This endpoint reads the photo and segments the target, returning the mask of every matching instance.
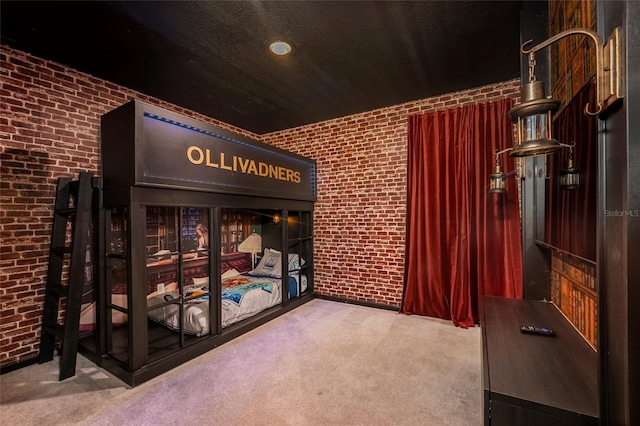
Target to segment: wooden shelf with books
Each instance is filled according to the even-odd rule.
[[[249,235],[251,223],[251,217],[245,213],[244,213],[231,210],[222,212],[220,235],[221,243],[221,254],[225,255],[238,252],[238,245]]]
[[[595,265],[582,259],[574,257],[569,254],[552,251],[551,283],[551,299],[560,309],[567,318],[591,345],[595,348],[597,344],[597,294],[595,274]]]
[[[587,51],[593,48],[592,42],[580,37],[571,37],[560,40],[550,47],[551,74],[550,72],[551,92],[553,98],[561,102],[561,111],[579,91],[584,84],[588,83],[595,74],[595,55]],[[549,35],[554,36],[566,30],[581,27],[596,30],[596,15],[595,0],[549,0]]]

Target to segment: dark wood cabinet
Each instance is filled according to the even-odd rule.
[[[483,300],[481,320],[482,332],[482,349],[484,426],[590,425],[598,425],[598,406],[597,377],[598,365],[597,354],[562,314],[554,304],[549,302],[501,298],[485,296]],[[556,336],[550,337],[520,333],[521,325],[550,328],[556,332]]]

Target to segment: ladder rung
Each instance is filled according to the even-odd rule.
[[[70,208],[60,209],[55,210],[55,214],[57,214],[63,216],[71,216],[77,213],[77,209],[73,207]]]
[[[58,284],[56,285],[49,285],[47,288],[48,291],[50,291],[58,296],[67,296],[69,287],[66,285]]]
[[[53,253],[61,257],[65,255],[66,254],[70,254],[72,249],[68,246],[63,246],[59,247],[52,247],[51,250]]]
[[[60,324],[57,324],[53,325],[49,325],[45,326],[45,330],[48,334],[58,338],[62,338],[64,335],[64,326]]]

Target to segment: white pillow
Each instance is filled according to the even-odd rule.
[[[202,278],[192,278],[194,287],[195,286],[203,286],[208,287],[209,285],[209,277],[204,277]]]
[[[221,278],[224,279],[234,277],[240,275],[240,271],[239,273],[235,268],[228,270],[221,275]]]
[[[269,276],[276,278],[281,278],[282,273],[281,260],[281,252],[277,250],[266,248],[260,262],[254,270],[250,271],[250,274],[255,275]],[[289,271],[295,270],[300,268],[299,259],[303,265],[305,262],[303,258],[302,260],[297,253],[292,253],[288,255],[288,267]]]
[[[305,265],[305,260],[302,258],[296,253],[290,253],[288,256],[288,267],[289,271],[300,269],[301,265]]]
[[[268,276],[272,277],[279,278],[281,275],[280,252],[267,248],[264,251],[262,258],[259,263],[250,273],[252,275]]]

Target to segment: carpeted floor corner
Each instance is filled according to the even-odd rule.
[[[241,426],[278,425],[395,425],[474,426],[482,424],[481,355],[480,328],[460,329],[446,321],[324,300],[317,299],[142,385],[131,388],[80,355],[76,376],[61,382],[57,382],[58,360],[41,365],[34,365],[0,376],[0,424],[5,425],[237,425]]]

